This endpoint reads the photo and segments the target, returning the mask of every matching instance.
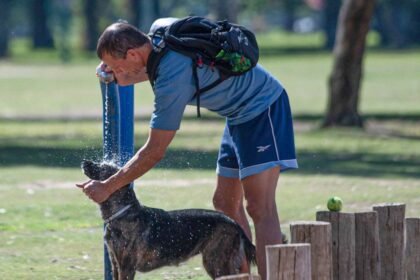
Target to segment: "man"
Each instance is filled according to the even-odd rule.
[[[292,119],[287,94],[280,83],[259,65],[240,76],[232,77],[200,96],[201,106],[217,113],[226,118],[226,127],[222,138],[217,165],[217,184],[213,199],[214,207],[236,220],[251,238],[251,232],[243,205],[245,200],[247,212],[254,222],[256,238],[258,269],[262,279],[266,279],[265,245],[282,243],[282,237],[275,199],[275,193],[280,171],[297,168],[295,153]],[[159,62],[158,73],[153,89],[155,96],[155,107],[151,119],[149,136],[147,141],[126,165],[116,174],[105,181],[89,181],[79,185],[88,197],[98,203],[103,202],[115,191],[145,174],[163,158],[166,150],[179,128],[183,113],[186,105],[196,105],[194,94],[196,90],[191,66],[192,60],[188,57],[170,50]],[[108,27],[98,40],[97,51],[98,56],[103,62],[102,67],[107,71],[112,71],[119,85],[128,85],[148,80],[146,69],[149,56],[153,48],[149,37],[134,27],[126,23],[115,23]],[[218,78],[218,71],[204,65],[197,71],[201,88],[210,84]]]

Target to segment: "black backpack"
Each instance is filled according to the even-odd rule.
[[[152,88],[157,77],[156,71],[161,58],[167,53],[169,49],[190,57],[193,61],[192,65],[196,88],[196,92],[194,96],[197,97],[197,114],[200,118],[200,94],[213,88],[231,76],[238,76],[250,70],[257,64],[259,56],[259,51],[257,42],[254,34],[243,26],[231,23],[227,21],[214,21],[201,17],[195,16],[191,16],[176,21],[168,26],[158,28],[151,36],[153,50],[148,58],[147,71]],[[203,88],[199,88],[199,84],[197,72],[197,67],[201,67],[204,64],[218,69],[221,77],[211,84]]]

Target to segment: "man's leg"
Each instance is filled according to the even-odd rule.
[[[246,177],[242,181],[246,204],[246,208],[254,223],[255,228],[258,271],[263,280],[266,280],[266,258],[265,249],[266,245],[281,244],[282,242],[282,238],[279,219],[275,199],[275,193],[279,175],[280,167],[275,167],[260,173]]]
[[[216,210],[220,211],[224,213],[228,216],[233,219],[239,224],[240,224],[250,240],[252,240],[252,236],[250,228],[245,212],[243,205],[243,192],[241,183],[238,178],[230,178],[218,175],[217,180],[217,184],[215,192],[213,198],[213,204]]]
[[[252,235],[248,221],[245,212],[243,205],[243,192],[241,183],[238,178],[230,178],[218,175],[217,180],[217,184],[215,192],[213,198],[213,202],[215,209],[222,212],[228,216],[236,221],[242,228],[250,240],[252,240]],[[249,267],[245,259],[241,266],[241,273],[249,273]]]

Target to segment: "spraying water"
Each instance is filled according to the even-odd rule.
[[[103,145],[104,153],[104,160],[109,161],[118,162],[119,148],[120,141],[119,137],[120,133],[120,128],[119,124],[120,120],[119,96],[118,89],[113,73],[105,72],[99,65],[96,70],[96,73],[99,78],[102,91],[103,103],[103,135],[104,141]],[[111,125],[111,123],[116,123],[119,125]]]

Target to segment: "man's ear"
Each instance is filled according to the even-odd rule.
[[[130,61],[139,62],[142,60],[140,48],[136,48],[134,49],[128,49],[126,54],[126,58],[130,59]]]

